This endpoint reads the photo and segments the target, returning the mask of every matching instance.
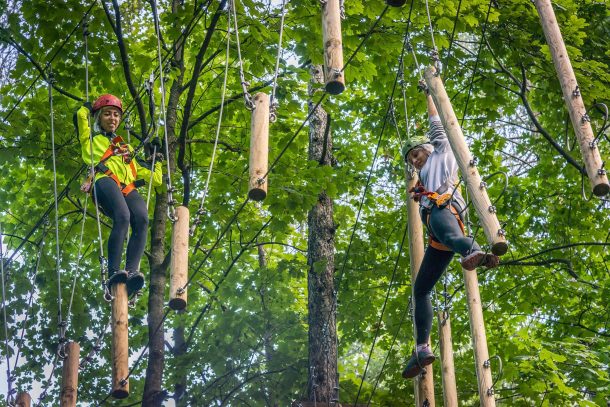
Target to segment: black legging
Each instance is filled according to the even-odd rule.
[[[95,186],[98,201],[105,214],[112,219],[112,229],[108,241],[108,270],[110,275],[120,270],[124,244],[127,234],[129,225],[131,225],[132,231],[127,247],[125,270],[137,271],[146,244],[148,221],[148,213],[145,202],[136,189],[124,197],[115,182],[111,178],[105,177],[96,181]]]
[[[425,252],[414,286],[413,292],[415,305],[415,321],[417,336],[417,344],[427,343],[431,330],[433,318],[433,310],[430,295],[435,285],[447,268],[456,252],[464,256],[471,250],[480,250],[479,245],[470,237],[464,236],[455,216],[448,207],[440,209],[435,204],[429,211],[425,209],[421,210],[422,221],[427,227],[429,232],[440,242],[454,251],[443,251],[428,245]]]

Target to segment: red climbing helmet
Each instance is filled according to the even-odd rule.
[[[122,104],[121,100],[115,96],[111,94],[104,94],[99,97],[94,103],[92,109],[94,113],[104,107],[112,106],[118,109],[123,114]]]

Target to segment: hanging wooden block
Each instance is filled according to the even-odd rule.
[[[341,25],[341,19],[340,0],[325,0],[323,7],[322,21],[323,29],[324,55],[325,66],[324,70],[325,74],[325,86],[328,93],[335,95],[341,94],[345,89],[345,81],[343,69],[343,55]]]
[[[80,353],[80,345],[76,342],[70,342],[66,344],[65,351],[66,357],[63,362],[62,377],[62,384],[60,396],[60,407],[76,407],[78,382],[78,376]]]
[[[188,277],[188,261],[189,239],[189,207],[181,206],[176,207],[176,215],[177,219],[174,224],[172,236],[172,246],[170,270],[170,294],[169,307],[176,311],[184,309],[187,304],[187,293],[186,288]]]
[[[386,0],[386,4],[396,7],[402,7],[406,2],[406,0]]]
[[[610,185],[598,147],[594,141],[595,139],[582,97],[558,23],[550,0],[534,0],[538,11],[545,36],[560,83],[564,97],[585,164],[585,168],[590,182],[593,193],[597,196],[604,196],[610,192]]]
[[[251,126],[251,139],[250,148],[249,171],[250,178],[249,185],[249,198],[255,201],[262,201],[267,196],[268,160],[269,128],[270,104],[270,100],[268,95],[264,93],[257,93],[254,97],[254,110],[252,111]]]
[[[111,293],[113,297],[111,310],[112,326],[112,391],[111,393],[114,398],[121,399],[128,397],[129,393],[129,385],[128,376],[129,372],[128,365],[128,301],[126,283],[114,283],[111,288]]]
[[[487,193],[486,185],[481,179],[476,166],[476,161],[469,150],[462,131],[444,86],[434,67],[428,67],[425,72],[425,78],[428,88],[433,99],[446,133],[470,196],[475,208],[489,244],[493,253],[500,256],[506,253],[508,249],[505,233],[500,225],[495,212],[495,208],[492,204]]]
[[[21,392],[17,394],[15,405],[17,407],[30,407],[31,403],[31,396],[26,392]]]

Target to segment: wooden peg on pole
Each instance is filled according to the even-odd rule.
[[[439,343],[441,358],[442,379],[444,403],[444,407],[458,407],[457,390],[455,376],[451,328],[449,313],[445,310],[440,310],[437,315],[438,319],[439,335]]]
[[[111,288],[111,293],[113,297],[111,310],[112,342],[112,391],[111,393],[114,398],[121,399],[128,397],[129,393],[129,385],[128,376],[129,372],[128,365],[128,301],[126,283],[114,283]]]
[[[254,107],[251,120],[251,137],[249,167],[250,174],[249,189],[249,198],[255,201],[262,201],[267,196],[267,185],[269,130],[270,104],[270,100],[268,95],[264,93],[257,93],[253,98]]]
[[[333,95],[341,94],[345,89],[345,80],[343,68],[343,55],[341,25],[341,19],[340,0],[324,0],[322,18],[325,68],[324,66],[325,87],[327,92]]]
[[[476,270],[468,271],[463,269],[467,299],[467,303],[469,312],[472,342],[474,353],[480,403],[480,407],[495,407],[495,402],[491,368],[489,362],[489,356],[486,337],[482,307],[478,283],[478,279]]]
[[[181,206],[176,207],[176,215],[177,219],[173,226],[170,272],[170,294],[169,307],[174,310],[178,311],[184,309],[187,304],[187,292],[186,286],[188,278],[188,261],[189,239],[189,207]]]
[[[564,97],[585,164],[586,171],[594,194],[598,196],[604,196],[610,192],[610,186],[601,156],[596,144],[595,139],[582,97],[558,23],[550,0],[534,0],[558,77],[560,82]]]
[[[450,144],[467,187],[471,199],[474,205],[488,242],[493,253],[500,256],[506,253],[508,249],[505,233],[498,221],[495,208],[491,203],[486,189],[486,185],[481,179],[476,166],[476,160],[472,155],[467,145],[461,128],[441,79],[436,73],[436,68],[428,67],[425,71],[425,79],[429,90],[439,114]]]
[[[412,288],[413,287],[424,256],[424,245],[423,228],[419,212],[419,205],[410,197],[407,191],[407,204],[409,244],[409,250]],[[432,363],[425,368],[426,373],[422,374],[415,379],[415,399],[417,407],[425,406],[434,407],[435,402]],[[410,190],[417,184],[417,174],[409,170],[408,166],[405,165],[406,181],[407,179],[406,191]],[[415,327],[414,323],[414,338],[418,337]]]
[[[406,0],[386,0],[386,4],[396,7],[402,7],[406,2]]]
[[[26,392],[21,392],[17,394],[15,405],[17,407],[30,407],[31,403],[31,396]]]
[[[78,383],[78,376],[80,353],[80,345],[76,342],[67,343],[64,351],[66,356],[63,362],[62,379],[62,384],[60,396],[60,407],[76,407]]]

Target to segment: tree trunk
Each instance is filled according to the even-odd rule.
[[[182,362],[178,362],[176,366],[174,390],[174,394],[173,396],[176,406],[185,406],[186,379],[186,370],[183,369]],[[180,361],[182,356],[184,355],[186,351],[184,319],[182,315],[184,311],[178,311],[179,317],[178,325],[176,327],[173,334],[174,344],[173,355],[176,360]]]
[[[309,353],[308,400],[329,403],[338,398],[337,344],[336,323],[336,296],[334,288],[334,241],[335,225],[333,221],[333,202],[323,190],[319,195],[317,204],[310,210],[308,217],[309,234],[308,241],[308,267]],[[309,159],[317,161],[322,165],[332,165],[332,143],[330,135],[330,116],[319,106],[312,116],[310,122],[310,130]],[[311,69],[310,95],[313,96],[313,89],[324,83],[322,67],[314,64]],[[310,110],[315,106],[310,100]]]
[[[154,214],[151,230],[151,247],[150,266],[151,272],[148,305],[149,350],[142,406],[161,406],[165,395],[162,391],[164,360],[164,328],[162,322],[165,301],[164,294],[166,282],[166,273],[169,262],[165,249],[165,236],[168,204],[166,191],[156,194]],[[180,73],[172,83],[166,108],[167,137],[169,156],[165,158],[169,160],[171,172],[175,173],[175,162],[176,140],[175,131],[177,119],[177,108],[182,89],[182,84],[184,76],[183,49],[183,40],[177,43],[172,65],[179,68]],[[177,13],[181,6],[179,0],[173,0],[172,5],[172,13]]]

